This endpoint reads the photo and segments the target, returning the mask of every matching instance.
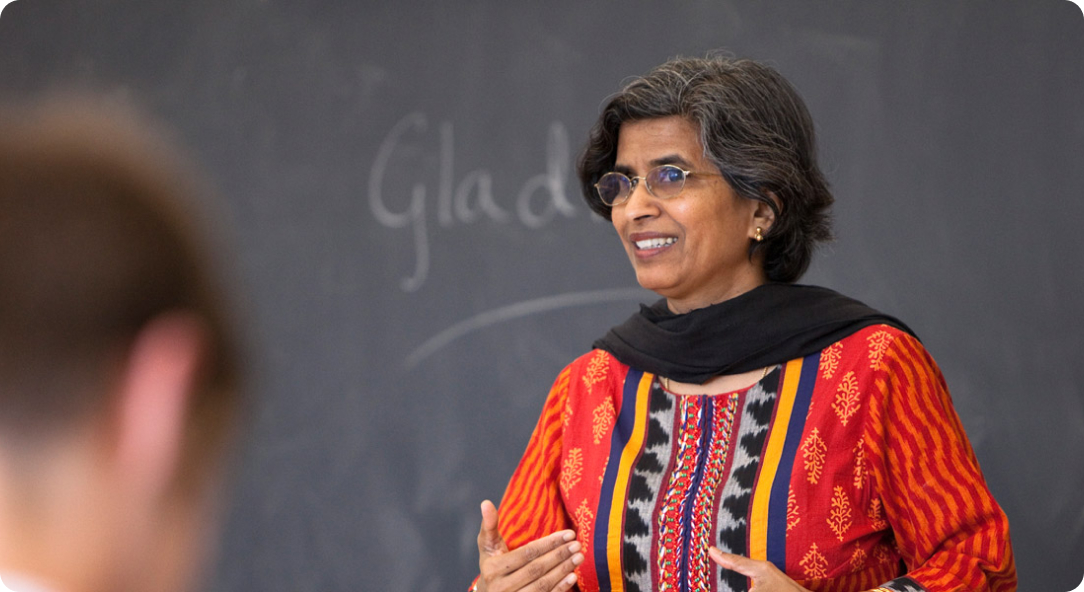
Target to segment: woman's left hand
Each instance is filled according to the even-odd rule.
[[[725,553],[714,547],[709,547],[709,555],[719,566],[746,576],[752,581],[748,592],[810,592],[800,585],[783,573],[771,562],[754,560],[742,556]]]

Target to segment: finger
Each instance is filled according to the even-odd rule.
[[[757,562],[741,556],[723,552],[712,545],[708,550],[709,555],[717,564],[726,569],[739,573],[748,577],[754,577],[757,573]]]
[[[572,572],[565,576],[552,588],[553,592],[561,592],[569,590],[575,585],[578,580],[576,573]]]
[[[480,554],[494,556],[508,551],[508,548],[498,529],[498,513],[496,508],[490,500],[484,500],[481,504],[481,511],[482,519],[478,539],[478,543]]]
[[[557,532],[529,543],[512,551],[488,559],[482,567],[483,573],[487,578],[502,577],[508,578],[510,583],[515,583],[514,589],[539,579],[563,562],[568,561],[578,554],[582,547],[575,539],[572,531],[566,530]]]
[[[558,591],[570,589],[577,580],[574,570],[585,560],[581,551],[582,547],[579,542],[573,541],[552,550],[547,553],[528,562],[502,580],[502,584],[511,590],[550,591]]]

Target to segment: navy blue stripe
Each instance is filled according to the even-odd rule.
[[[769,511],[767,533],[767,559],[779,569],[785,572],[786,556],[786,534],[789,488],[794,461],[797,454],[819,368],[820,352],[806,356],[803,362],[801,372],[782,453],[774,478],[769,505]]]
[[[613,502],[614,489],[622,453],[634,429],[635,417],[636,399],[643,371],[630,368],[625,378],[623,387],[621,411],[617,419],[611,438],[609,461],[602,482],[597,516],[595,523],[595,535],[593,543],[596,569],[601,592],[611,591],[610,574],[608,563],[607,544],[611,506]]]

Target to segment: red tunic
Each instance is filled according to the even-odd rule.
[[[653,375],[624,365],[600,349],[582,356],[560,372],[500,507],[500,531],[512,549],[559,529],[574,528],[587,558],[577,571],[580,591],[747,590],[747,579],[717,567],[706,555],[708,545],[773,563],[801,585],[815,591],[851,592],[873,589],[947,591],[1012,591],[1017,585],[1006,516],[990,494],[936,364],[916,339],[889,326],[869,326],[813,355],[778,366],[753,387],[734,393],[685,397],[667,392]]]

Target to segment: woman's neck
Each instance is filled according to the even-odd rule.
[[[750,281],[731,283],[726,287],[707,294],[703,293],[691,295],[686,297],[666,297],[669,310],[676,314],[684,314],[697,309],[704,308],[732,299],[767,283],[766,279],[762,274],[758,277],[751,278]]]
[[[770,368],[762,368],[743,373],[717,376],[711,378],[702,384],[687,383],[666,379],[663,384],[669,392],[678,395],[715,395],[731,393],[749,388],[764,378]]]

